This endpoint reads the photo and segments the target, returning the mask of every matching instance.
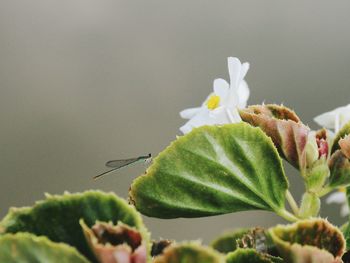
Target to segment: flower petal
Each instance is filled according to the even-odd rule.
[[[343,217],[347,216],[348,214],[349,216],[349,207],[347,203],[347,202],[341,206],[340,215]]]
[[[314,120],[319,125],[329,129],[335,129],[336,126],[341,126],[337,128],[340,129],[342,125],[343,125],[349,121],[350,121],[350,104],[347,105],[342,107],[339,107],[331,111],[322,114],[315,117]]]
[[[194,108],[190,108],[183,110],[180,112],[180,116],[184,119],[190,119],[196,115],[201,109],[201,107],[198,107]]]
[[[314,119],[314,121],[321,126],[326,128],[329,129],[334,129],[335,124],[335,120],[336,116],[335,114],[331,112],[327,112],[317,116]]]
[[[184,134],[185,134],[189,133],[192,129],[193,128],[187,121],[187,123],[179,128],[180,131]]]
[[[215,79],[213,85],[214,89],[214,93],[218,96],[219,96],[221,100],[223,100],[227,97],[229,90],[229,85],[226,80],[219,78],[220,79]]]
[[[346,202],[346,194],[343,192],[337,191],[339,192],[335,192],[329,195],[326,200],[326,203],[329,204],[333,203],[342,204],[345,202]]]
[[[237,106],[239,107],[237,108],[244,108],[246,107],[248,98],[249,98],[250,92],[248,85],[246,82],[246,81],[243,80],[240,84],[237,91],[238,99],[239,101]]]
[[[242,65],[239,59],[235,57],[228,57],[228,67],[230,79],[231,88],[233,88],[237,87],[241,79],[241,71]]]
[[[209,123],[211,122],[211,118],[209,116],[209,109],[202,107],[200,111],[184,125],[181,128],[180,126],[180,131],[184,134],[188,133],[194,128],[202,126],[208,124],[208,125],[213,123]]]
[[[227,114],[226,109],[225,107],[219,107],[209,113],[209,117],[211,118],[211,122],[214,124],[226,124],[231,123],[231,122]]]
[[[250,64],[246,62],[242,64],[241,74],[240,77],[242,81],[245,77],[250,67]]]

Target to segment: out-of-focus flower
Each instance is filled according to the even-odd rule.
[[[325,128],[333,130],[336,135],[343,126],[347,124],[350,120],[350,104],[347,105],[342,107],[339,107],[331,111],[327,112],[315,117],[314,121]],[[345,188],[341,187],[338,191],[331,194],[329,196],[326,200],[327,203],[335,203],[341,205],[341,209],[340,213],[343,217],[349,214],[349,208],[345,192]],[[332,174],[332,170],[337,170],[333,165],[341,163],[344,164],[344,162],[340,162],[339,158],[343,156],[344,160],[348,158],[350,149],[348,142],[348,136],[339,140],[339,144],[341,147],[342,153],[337,151],[331,155],[329,163]]]
[[[215,79],[213,84],[214,88],[214,92],[210,94],[200,107],[186,109],[180,112],[180,116],[185,119],[189,119],[190,120],[179,129],[185,134],[191,131],[193,128],[205,125],[209,125],[233,123],[241,121],[237,108],[245,108],[250,92],[247,84],[244,79],[244,78],[249,68],[249,63],[241,63],[239,59],[234,57],[228,57],[228,67],[230,80],[230,84],[223,79]]]
[[[350,121],[350,104],[347,105],[342,107],[339,107],[331,111],[322,114],[315,117],[314,120],[317,123],[321,126],[325,127],[325,128],[334,130],[336,134],[346,123]]]
[[[341,205],[341,208],[340,213],[343,218],[349,214],[349,207],[347,201],[346,195],[345,188],[340,188],[338,191],[331,194],[330,194],[326,200],[327,204],[335,203]]]

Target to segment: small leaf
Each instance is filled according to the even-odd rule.
[[[100,263],[118,263],[122,262],[145,263],[147,262],[147,250],[145,242],[142,239],[141,233],[136,229],[119,222],[116,226],[111,223],[98,222],[90,228],[85,224],[83,220],[80,220],[80,224],[82,228],[87,241],[91,249]]]
[[[340,139],[338,143],[342,152],[346,157],[346,158],[350,159],[350,135],[346,135],[344,138]]]
[[[229,232],[226,233],[220,236],[213,241],[212,240],[211,247],[222,253],[226,253],[233,252],[237,247],[237,241],[239,240],[246,234],[251,230],[247,228],[242,228],[244,229],[237,229],[233,231]]]
[[[237,249],[237,250],[228,254],[226,260],[227,263],[249,263],[247,262],[256,263],[282,263],[284,262],[281,258],[262,253],[260,253],[253,249]]]
[[[345,156],[341,150],[336,150],[332,155],[328,163],[330,171],[329,183],[329,186],[333,188],[343,186],[349,186],[350,184],[350,164],[349,159]]]
[[[62,243],[56,243],[51,241],[45,237],[41,236],[37,236],[27,233],[19,233],[15,234],[7,234],[0,236],[0,262],[8,263],[29,262],[61,263],[87,263],[90,262],[86,259],[74,248]]]
[[[211,248],[202,246],[197,243],[191,242],[186,243],[178,244],[174,244],[167,247],[162,254],[154,258],[153,263],[211,263],[225,263],[225,257]]]
[[[282,257],[286,262],[297,263],[306,263],[310,262],[315,263],[324,263],[341,262],[341,257],[345,250],[345,241],[343,236],[339,229],[330,224],[329,222],[323,219],[312,219],[308,220],[303,220],[288,226],[281,225],[274,227],[269,230],[269,233],[279,252]]]
[[[343,233],[346,240],[346,246],[348,251],[350,251],[350,220],[349,221],[345,223],[345,224],[341,226],[341,230]],[[349,206],[350,200],[350,187],[347,187],[346,190],[346,194],[347,206]]]
[[[237,247],[242,248],[250,248],[254,249],[258,252],[261,253],[272,254],[276,254],[276,249],[274,245],[271,241],[264,228],[258,227],[256,227],[251,229],[237,241]]]
[[[336,150],[340,149],[339,140],[340,140],[346,136],[346,135],[350,134],[350,122],[349,122],[343,126],[336,135],[334,139],[332,148],[331,153],[334,153]]]
[[[162,239],[164,240],[154,241],[152,243],[151,256],[154,257],[159,255],[163,253],[164,249],[173,243],[174,242],[166,239]]]
[[[307,153],[306,148],[308,138],[309,128],[303,124],[295,113],[295,112],[286,107],[269,103],[268,105],[257,105],[249,106],[248,108],[240,110],[240,115],[243,121],[247,122],[252,125],[261,128],[272,140],[280,153],[287,161],[300,170],[305,168],[307,159],[306,154]]]
[[[218,126],[205,126],[195,129],[187,135],[180,137],[174,142],[157,157],[144,175],[134,180],[129,193],[130,200],[141,213],[149,216],[163,218],[190,217],[197,217],[229,213],[239,211],[259,209],[271,210],[281,214],[284,210],[285,195],[288,185],[279,155],[270,139],[259,129],[243,123]]]
[[[75,247],[84,255],[91,260],[95,262],[95,257],[86,243],[84,235],[79,224],[79,220],[83,219],[88,226],[92,226],[97,220],[105,222],[111,222],[116,223],[120,221],[139,230],[142,234],[144,241],[149,240],[148,233],[142,222],[141,216],[130,206],[122,199],[111,193],[105,193],[98,191],[88,191],[84,193],[70,194],[66,193],[61,196],[48,196],[46,200],[37,202],[33,207],[16,208],[11,210],[0,223],[0,233],[6,233],[29,232],[38,235],[46,236],[53,241],[66,243]]]
[[[313,163],[311,167],[306,170],[304,179],[306,188],[308,191],[316,193],[321,191],[324,185],[330,174],[329,165],[328,167],[327,161],[325,157],[321,157],[320,159],[314,162]]]

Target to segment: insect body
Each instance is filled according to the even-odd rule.
[[[104,175],[109,173],[111,172],[127,166],[133,164],[140,162],[144,162],[147,163],[151,162],[152,158],[150,152],[149,154],[145,156],[141,156],[134,158],[125,159],[115,160],[108,161],[105,165],[110,168],[112,168],[112,169],[97,175],[93,177],[93,179],[97,179]]]

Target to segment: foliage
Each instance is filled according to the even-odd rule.
[[[282,216],[291,217],[284,208],[285,196],[288,186],[288,182],[285,176],[281,161],[271,140],[259,129],[243,123],[218,126],[205,126],[195,129],[190,133],[179,138],[174,142],[156,158],[146,174],[137,178],[133,183],[130,189],[130,200],[140,212],[146,215],[160,218],[195,217],[222,214],[233,212],[257,209],[273,211]]]
[[[32,207],[12,208],[0,222],[0,262],[55,262],[144,263],[148,262],[161,263],[238,263],[242,262],[281,263],[321,263],[350,262],[350,224],[344,224],[341,231],[319,215],[322,204],[321,197],[336,189],[347,187],[347,198],[350,202],[350,122],[346,124],[334,135],[324,128],[317,131],[312,130],[302,122],[295,112],[285,106],[272,104],[254,105],[239,110],[230,104],[230,100],[235,98],[235,89],[241,88],[240,95],[245,104],[249,91],[243,78],[249,66],[233,59],[229,68],[232,86],[217,80],[214,91],[223,96],[214,95],[214,100],[197,110],[187,109],[184,114],[191,119],[186,128],[186,134],[179,137],[157,156],[145,173],[134,180],[129,191],[129,203],[114,194],[95,191],[74,194],[48,195],[46,199],[35,203]],[[208,247],[196,242],[187,241],[181,242],[162,240],[151,245],[149,233],[144,225],[140,214],[160,218],[197,217],[210,216],[249,210],[264,210],[272,212],[294,223],[290,225],[279,225],[265,229],[257,227],[235,230],[218,237]],[[305,190],[298,205],[289,189],[289,184],[283,168],[282,157],[300,172]],[[326,122],[328,127],[334,124],[330,116],[337,114],[338,110],[321,115],[318,120]],[[342,109],[343,117],[350,118],[350,114]],[[201,123],[216,125],[197,127]],[[291,211],[284,205],[287,201]],[[230,121],[239,123],[226,123]]]
[[[140,230],[145,241],[149,240],[147,231],[139,214],[122,199],[111,193],[105,193],[98,191],[88,191],[84,193],[71,194],[67,193],[61,196],[55,195],[47,195],[46,199],[38,202],[32,207],[16,208],[12,208],[0,223],[0,233],[9,233],[28,232],[40,236],[45,236],[55,242],[64,242],[78,249],[84,255],[92,261],[96,260],[87,243],[78,220],[83,219],[88,226],[92,226],[97,221],[118,223],[120,221],[130,226],[135,227]]]

